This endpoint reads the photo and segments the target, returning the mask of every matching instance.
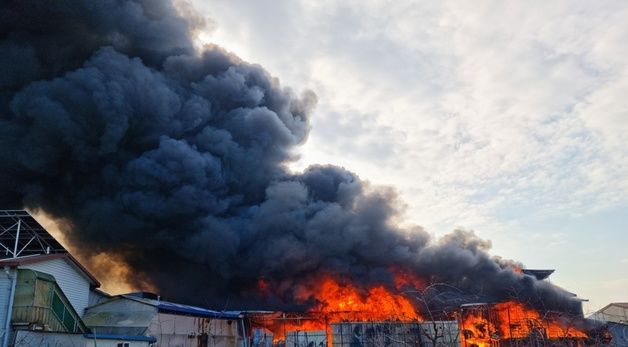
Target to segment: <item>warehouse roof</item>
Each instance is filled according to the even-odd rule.
[[[195,306],[188,305],[155,299],[151,299],[139,296],[137,292],[130,294],[124,294],[117,296],[127,299],[143,303],[157,308],[159,312],[165,313],[169,313],[211,318],[216,318],[235,319],[240,317],[239,313],[231,312],[217,311]]]

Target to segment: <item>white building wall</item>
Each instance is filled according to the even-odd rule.
[[[18,330],[16,334],[15,347],[51,346],[64,347],[91,347],[95,346],[102,347],[117,347],[119,343],[128,344],[128,347],[148,347],[151,343],[144,341],[130,341],[122,339],[95,339],[86,337],[81,334],[73,334],[55,333],[39,332],[23,330]]]
[[[12,269],[8,269],[8,275],[5,269],[0,269],[0,334],[0,344],[5,334],[6,319],[9,308],[9,303],[12,286],[12,279],[15,279],[15,271]]]
[[[238,331],[242,330],[237,326],[242,322],[238,319],[214,319],[180,315],[163,313],[158,313],[153,319],[148,329],[147,335],[156,337],[157,341],[154,346],[159,347],[194,347],[202,345],[201,340],[206,338],[208,347],[240,347],[244,346],[244,340]]]
[[[90,283],[80,271],[66,259],[53,259],[36,263],[22,265],[20,268],[31,269],[52,275],[55,279],[57,283],[68,299],[73,307],[80,316],[83,316],[84,310],[88,305],[90,287]]]

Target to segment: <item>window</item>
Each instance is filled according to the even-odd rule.
[[[117,343],[117,347],[129,347],[129,343]]]

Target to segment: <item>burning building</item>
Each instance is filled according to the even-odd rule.
[[[350,283],[340,283],[327,278],[322,281],[315,292],[309,293],[308,297],[314,297],[317,303],[310,311],[297,313],[257,313],[246,315],[252,328],[264,333],[259,345],[267,346],[272,339],[274,345],[287,346],[456,346],[473,347],[508,346],[603,346],[605,341],[591,339],[587,331],[592,327],[591,322],[584,319],[581,309],[569,312],[537,309],[514,297],[509,300],[496,300],[487,296],[469,296],[452,287],[442,288],[398,274],[397,288],[372,287],[364,292]],[[545,280],[554,270],[523,270],[524,276],[534,276],[539,280]],[[487,299],[483,304],[471,300]]]
[[[460,329],[462,346],[469,347],[510,346],[582,346],[589,337],[582,327],[583,318],[578,316],[569,316],[556,312],[547,312],[541,313],[535,310],[528,308],[523,304],[515,301],[509,301],[500,303],[490,304],[481,303],[462,305],[460,312]]]
[[[580,304],[545,281],[514,271],[518,263],[489,255],[491,243],[468,230],[459,229],[437,239],[418,226],[402,227],[399,222],[403,204],[391,188],[374,186],[343,167],[314,165],[297,174],[287,169],[297,147],[306,141],[317,96],[309,90],[299,94],[281,84],[259,65],[251,64],[216,46],[194,47],[193,33],[199,23],[186,20],[169,0],[134,0],[98,2],[75,0],[60,4],[14,0],[1,2],[0,56],[8,71],[29,71],[0,77],[0,206],[24,206],[45,211],[50,217],[61,221],[65,238],[89,261],[94,254],[108,254],[129,269],[125,280],[138,288],[147,284],[166,297],[199,305],[222,307],[229,296],[229,309],[311,310],[319,306],[314,292],[334,288],[333,283],[370,298],[422,287],[398,281],[438,283],[459,289],[465,295],[484,295],[504,301],[516,293],[521,300],[536,308],[574,312]],[[371,299],[363,304],[380,309],[392,302],[400,308],[397,314],[413,320],[417,314],[401,296],[381,303]]]
[[[560,288],[519,270],[521,264],[490,255],[491,243],[468,230],[459,229],[436,239],[419,226],[407,227],[400,225],[403,204],[392,189],[374,186],[343,167],[314,165],[297,174],[288,169],[297,147],[306,141],[317,96],[309,90],[299,94],[285,87],[260,66],[246,62],[217,46],[194,47],[193,34],[200,22],[186,20],[174,4],[167,0],[84,1],[80,0],[53,2],[10,0],[0,3],[0,63],[6,73],[0,76],[0,205],[42,210],[62,222],[66,239],[88,260],[94,254],[107,254],[125,264],[126,282],[139,287],[147,283],[164,296],[190,304],[225,308],[298,312],[298,320],[283,322],[284,329],[261,324],[278,341],[305,341],[296,331],[324,331],[329,344],[334,327],[344,337],[344,322],[359,324],[346,329],[382,335],[388,328],[412,335],[426,329],[411,325],[423,321],[457,321],[461,330],[469,330],[460,305],[476,302],[505,303],[513,300],[545,320],[549,311],[571,316],[581,314],[581,302]],[[485,340],[507,334],[488,309]],[[413,323],[392,329],[381,322]],[[379,322],[368,329],[366,322]]]

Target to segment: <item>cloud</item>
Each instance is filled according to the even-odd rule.
[[[493,239],[496,250],[533,257],[521,247],[528,234],[514,235],[527,225],[596,215],[610,209],[628,208],[628,111],[624,101],[628,88],[627,40],[628,27],[624,19],[628,14],[626,2],[564,1],[530,5],[487,1],[464,3],[457,1],[259,1],[255,2],[220,0],[196,4],[216,19],[216,31],[204,39],[218,42],[253,61],[261,63],[290,84],[307,85],[320,96],[320,104],[313,117],[309,141],[300,151],[302,158],[293,168],[300,169],[312,163],[330,163],[343,165],[374,182],[394,185],[407,204],[406,218],[440,234],[458,225],[468,226]],[[583,235],[562,232],[535,235],[535,243],[558,246],[585,247]],[[569,258],[563,247],[546,247],[546,251]]]
[[[303,164],[323,158],[350,167],[358,167],[357,172],[370,177],[375,170],[378,183],[394,182],[406,197],[410,191],[429,191],[447,185],[464,197],[460,209],[453,207],[421,222],[428,225],[436,225],[459,214],[461,209],[470,210],[477,216],[496,218],[497,209],[507,201],[520,201],[522,206],[544,214],[587,213],[592,204],[601,207],[622,203],[628,188],[626,177],[623,118],[625,111],[618,101],[628,80],[624,71],[622,40],[628,30],[621,19],[627,8],[619,3],[600,4],[587,1],[575,6],[569,2],[534,5],[508,5],[493,1],[469,4],[454,2],[395,2],[369,1],[364,4],[328,2],[273,2],[273,14],[254,10],[271,4],[217,1],[209,6],[216,15],[218,39],[236,42],[285,80],[306,80],[321,97],[321,105],[313,123],[312,142],[331,145],[303,148]],[[364,162],[381,162],[382,151],[367,149],[374,144],[363,140],[364,135],[377,139],[386,150],[387,165],[376,168]],[[424,196],[409,197],[410,212],[415,213],[436,201]],[[262,43],[275,38],[283,54],[278,56]],[[346,153],[347,142],[366,149]],[[352,123],[357,124],[353,133],[342,129]],[[473,200],[477,195],[484,195],[483,201]],[[281,23],[264,26],[274,19]],[[362,122],[348,120],[362,116]]]

